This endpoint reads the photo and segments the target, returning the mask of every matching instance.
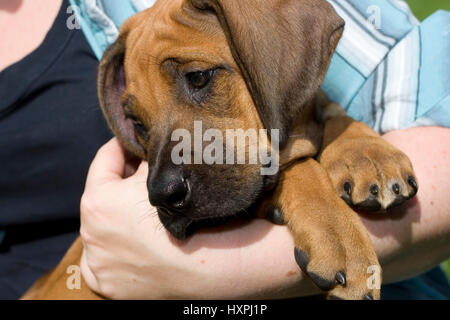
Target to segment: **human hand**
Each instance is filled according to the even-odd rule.
[[[124,178],[127,165],[124,151],[117,140],[113,139],[100,149],[91,166],[81,204],[81,236],[85,247],[81,262],[82,273],[89,287],[95,291],[109,298],[118,299],[162,299],[181,298],[198,299],[207,298],[212,299],[254,297],[262,297],[270,290],[276,290],[273,296],[286,297],[300,294],[304,295],[318,292],[309,280],[305,280],[305,285],[296,287],[303,277],[293,258],[293,243],[287,228],[272,225],[262,220],[234,224],[211,230],[202,231],[185,241],[179,241],[170,236],[160,223],[156,210],[149,204],[146,182],[148,171],[146,163],[140,164],[135,173],[128,178]],[[277,259],[266,260],[274,250],[287,258],[281,261]],[[255,264],[265,266],[255,268]]]

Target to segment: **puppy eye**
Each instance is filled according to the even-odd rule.
[[[202,89],[207,86],[210,82],[212,78],[213,74],[213,70],[206,70],[208,71],[203,71],[191,72],[186,74],[186,77],[190,85],[194,88],[198,90]]]

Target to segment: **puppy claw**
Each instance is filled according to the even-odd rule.
[[[316,285],[318,288],[324,291],[329,291],[333,289],[336,285],[336,281],[334,280],[329,280],[322,277],[313,272],[309,272],[308,275]]]
[[[346,276],[344,272],[343,271],[339,271],[336,275],[336,281],[340,284],[344,286],[345,286],[346,282]]]
[[[401,191],[400,185],[397,183],[395,183],[392,187],[393,192],[397,195],[401,194],[400,193],[400,189]]]
[[[309,259],[308,254],[301,249],[295,248],[295,253],[294,251],[296,261],[299,266],[304,273],[310,277],[310,278],[315,284],[318,288],[324,291],[329,291],[333,289],[338,284],[345,285],[346,281],[346,277],[344,272],[342,271],[337,272],[335,278],[328,279],[324,276],[320,275],[316,272],[308,271]]]
[[[409,176],[408,180],[408,184],[413,188],[413,194],[410,196],[412,197],[416,194],[418,190],[418,186],[416,180],[413,176]]]
[[[370,192],[373,196],[377,197],[375,196],[378,196],[379,192],[379,186],[375,184],[371,186],[370,188]]]
[[[341,195],[341,198],[345,201],[348,206],[353,207],[353,203],[349,195],[347,194],[343,194],[345,195]]]
[[[307,273],[306,269],[309,261],[309,257],[308,257],[307,253],[297,248],[295,248],[294,255],[295,255],[295,259],[297,263],[303,272]]]
[[[347,182],[344,183],[343,188],[347,195],[350,196],[352,192],[352,187],[351,183],[347,181]]]
[[[273,223],[273,224],[280,225],[285,225],[286,223],[284,220],[283,215],[281,209],[280,209],[276,207],[269,207],[267,210],[266,215],[266,219]]]
[[[417,184],[415,179],[413,178],[415,177],[410,176],[408,179],[408,183],[415,189],[417,189]]]
[[[374,296],[373,298],[372,294],[369,293],[364,296],[364,300],[374,300]]]

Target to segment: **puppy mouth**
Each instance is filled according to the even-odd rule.
[[[245,210],[238,214],[223,217],[217,216],[192,219],[180,214],[171,212],[166,209],[162,208],[157,208],[158,213],[161,221],[166,230],[175,238],[179,240],[185,240],[194,234],[197,230],[205,228],[217,227],[222,225],[237,217],[246,218],[251,218],[253,217],[249,211]]]
[[[163,207],[157,207],[157,212],[161,218],[169,220],[172,222],[183,221],[187,222],[188,221],[198,223],[204,223],[208,221],[215,225],[223,223],[230,219],[239,217],[244,218],[250,218],[255,216],[256,207],[253,205],[246,209],[240,210],[231,214],[225,215],[214,215],[198,217],[192,217],[187,215],[180,211],[173,210],[169,210]]]
[[[177,212],[169,210],[163,207],[158,207],[156,208],[158,212],[158,213],[165,216],[169,218],[174,218],[178,216],[184,216],[181,212]]]
[[[214,222],[214,219],[202,218],[198,218],[196,219],[187,217],[183,214],[170,211],[165,208],[158,207],[157,210],[160,220],[167,231],[174,237],[179,240],[185,240],[194,234],[197,230],[207,226],[212,226],[217,225],[217,222]]]
[[[166,208],[162,207],[156,207],[158,214],[172,220],[183,219],[188,219],[194,222],[195,221],[202,221],[212,219],[220,218],[220,216],[216,215],[207,216],[201,217],[192,217],[188,215],[186,215],[182,210],[178,211],[175,209],[170,210]]]

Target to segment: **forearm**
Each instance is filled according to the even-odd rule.
[[[254,220],[244,224],[237,223],[233,226],[227,226],[198,233],[185,244],[179,246],[179,249],[190,256],[189,258],[196,267],[202,269],[206,280],[205,285],[199,285],[201,290],[195,298],[218,299],[227,299],[282,298],[311,295],[321,292],[300,270],[294,259],[294,244],[291,235],[286,227],[274,225],[264,220]]]
[[[383,136],[386,140],[407,154],[412,161],[419,183],[419,191],[416,198],[410,201],[404,206],[379,216],[369,215],[362,216],[364,222],[372,239],[384,271],[384,283],[395,282],[418,274],[434,266],[450,256],[450,168],[449,164],[450,156],[450,128],[416,128],[400,131],[392,132]]]
[[[418,196],[402,207],[384,214],[361,216],[368,230],[383,268],[384,276],[384,283],[395,282],[420,273],[434,266],[446,258],[450,256],[450,180],[449,156],[450,129],[436,128],[416,128],[385,134],[385,139],[406,153],[413,163],[420,185]],[[294,296],[306,296],[319,292],[300,271],[293,257],[294,244],[287,228],[274,226],[260,219],[238,229],[220,232],[218,239],[213,239],[217,234],[202,233],[185,246],[200,256],[207,256],[210,270],[220,271],[215,275],[218,287],[214,292],[206,293],[218,298],[260,297],[275,298]],[[209,244],[199,251],[192,250],[197,246],[204,244]],[[235,249],[219,250],[225,244]],[[234,295],[239,291],[239,296]]]

